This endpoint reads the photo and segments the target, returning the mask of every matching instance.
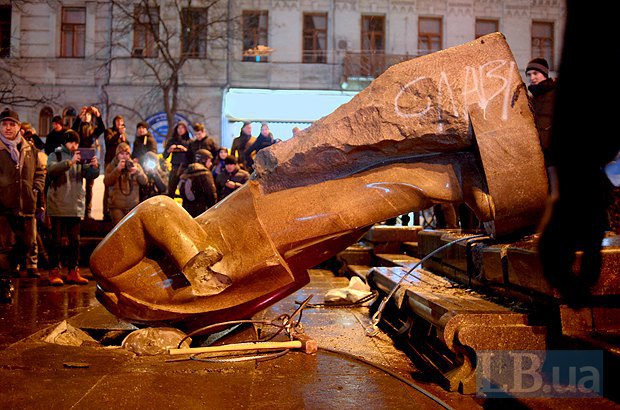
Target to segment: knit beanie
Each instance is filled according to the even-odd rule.
[[[211,152],[206,149],[199,149],[195,154],[195,161],[200,163],[204,163],[207,159],[213,159],[213,156]]]
[[[71,129],[68,129],[64,134],[63,144],[65,144],[71,142],[77,142],[79,145],[80,139],[80,138],[79,134],[75,131]]]
[[[544,78],[549,78],[549,66],[547,60],[543,58],[536,58],[531,60],[528,64],[526,68],[526,73],[531,70],[533,70],[537,71],[541,73],[546,77]]]

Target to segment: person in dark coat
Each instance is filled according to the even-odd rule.
[[[176,198],[176,192],[177,186],[180,176],[186,167],[187,165],[187,153],[191,139],[187,124],[183,121],[181,121],[175,126],[173,134],[167,142],[164,149],[163,157],[167,159],[171,155],[171,170],[169,175],[168,188],[168,196],[172,198]]]
[[[199,149],[196,154],[195,161],[189,165],[180,177],[179,184],[179,191],[182,198],[182,206],[192,217],[196,217],[204,212],[217,202],[217,193],[213,177],[210,170],[213,158],[211,152],[206,149]]]
[[[235,157],[229,156],[224,160],[225,164],[225,170],[219,174],[216,180],[216,184],[218,192],[218,198],[220,201],[242,186],[249,180],[250,174],[246,171],[240,168]]]
[[[535,58],[529,62],[526,68],[526,75],[530,83],[527,89],[531,92],[530,101],[534,115],[536,128],[537,128],[546,163],[549,167],[551,160],[549,154],[551,135],[551,129],[556,90],[557,85],[555,80],[549,77],[549,66],[547,62],[544,58]]]
[[[136,129],[136,133],[133,144],[132,151],[132,158],[136,158],[142,165],[144,156],[147,152],[151,152],[157,155],[157,143],[154,137],[148,130],[149,126],[146,122],[142,121],[137,124]]]
[[[22,122],[21,127],[21,133],[23,137],[30,142],[39,150],[43,150],[45,145],[45,144],[38,135],[36,131],[29,122]]]
[[[214,139],[207,135],[206,130],[204,125],[200,123],[196,123],[194,126],[194,133],[195,137],[190,143],[189,149],[187,155],[188,164],[195,162],[196,155],[199,150],[203,149],[207,149],[211,154],[214,159],[217,154],[218,148],[217,144]]]
[[[47,155],[50,155],[57,148],[62,145],[64,140],[64,136],[66,129],[63,125],[61,116],[57,115],[52,118],[52,130],[47,134],[45,142],[44,150]]]
[[[104,173],[110,163],[115,159],[117,147],[122,143],[127,143],[126,127],[123,115],[116,115],[113,120],[113,126],[105,130],[104,139],[105,145],[104,168]],[[111,187],[106,186],[104,191],[103,202],[103,217],[105,221],[111,220],[109,208],[109,198]]]
[[[219,174],[225,169],[225,158],[228,157],[228,149],[222,146],[219,149],[217,154],[214,159],[212,169],[212,173],[215,180]]]
[[[12,284],[9,278],[17,272],[17,263],[25,254],[29,277],[38,277],[36,237],[36,222],[35,213],[37,205],[38,193],[44,189],[44,169],[39,160],[36,148],[21,136],[20,131],[21,123],[17,112],[7,109],[0,113],[0,302],[12,302]]]
[[[254,155],[262,149],[273,145],[276,141],[273,135],[270,131],[267,123],[262,123],[261,127],[261,131],[255,142],[244,152],[244,158],[245,162],[248,172],[253,172]]]
[[[255,142],[256,138],[251,136],[252,129],[251,122],[244,122],[240,132],[239,136],[233,139],[230,155],[231,156],[236,158],[239,165],[242,169],[247,169],[247,165],[245,163],[245,151]]]
[[[116,149],[120,143],[127,142],[126,126],[123,115],[118,115],[114,117],[112,127],[106,129],[104,137],[105,147],[105,153],[104,162],[105,166],[109,165],[116,157]]]
[[[561,60],[559,66],[550,149],[550,158],[557,172],[558,186],[557,195],[547,201],[545,217],[539,228],[541,232],[538,250],[543,271],[550,284],[557,288],[563,303],[572,308],[583,308],[593,302],[591,291],[600,278],[603,260],[601,249],[609,224],[607,211],[613,186],[604,172],[604,168],[620,151],[620,139],[610,128],[609,120],[616,116],[617,104],[605,102],[608,97],[619,95],[620,85],[617,81],[605,81],[603,86],[599,83],[585,84],[586,72],[599,73],[587,65],[594,56],[610,56],[615,63],[618,52],[616,17],[613,13],[600,13],[591,3],[577,0],[567,0],[566,5],[566,19]],[[597,31],[598,41],[588,47],[582,47],[583,33]]]

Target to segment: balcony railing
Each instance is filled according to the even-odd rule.
[[[408,60],[417,56],[411,55],[389,54],[370,52],[347,52],[344,57],[343,64],[343,75],[345,79],[373,79],[377,77],[391,66],[398,63]]]

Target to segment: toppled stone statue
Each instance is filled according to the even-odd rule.
[[[129,321],[148,323],[163,322],[189,327],[248,317],[309,283],[308,270],[357,241],[370,226],[381,221],[442,202],[468,204],[492,235],[501,235],[535,227],[545,206],[547,182],[541,150],[522,79],[503,35],[496,32],[463,45],[394,65],[346,104],[291,139],[260,151],[255,160],[255,173],[247,184],[194,220],[170,198],[161,196],[146,200],[125,217],[94,251],[89,264],[98,284],[98,299],[114,314]]]

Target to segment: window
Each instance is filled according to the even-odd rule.
[[[247,61],[268,62],[268,56],[257,55],[258,46],[268,46],[268,12],[262,10],[260,11],[243,11],[242,15],[243,33],[243,56],[242,61]]]
[[[0,6],[0,57],[9,57],[10,55],[11,26],[11,16],[12,10],[11,6]]]
[[[73,107],[69,106],[70,107],[66,107],[63,111],[62,117],[63,125],[67,128],[71,128],[72,125],[74,121],[77,116],[77,112],[76,111]]]
[[[132,54],[135,57],[158,57],[158,50],[156,46],[156,41],[159,35],[159,7],[137,6],[134,10],[134,38]]]
[[[442,40],[442,18],[436,17],[420,17],[418,23],[419,23],[418,34],[418,48],[421,55],[427,54],[441,50]]]
[[[181,15],[182,33],[182,53],[189,58],[206,58],[207,52],[208,8],[184,8]]]
[[[550,66],[550,69],[553,70],[553,60],[554,38],[553,34],[554,30],[553,23],[547,22],[532,22],[531,55],[532,58],[542,57],[546,59]]]
[[[385,45],[384,41],[385,35],[385,16],[362,16],[362,21],[361,42],[363,51],[369,51],[377,53],[383,53],[385,49]]]
[[[62,7],[62,14],[61,37],[61,57],[75,58],[84,57],[85,55],[85,36],[86,14],[86,9],[82,7]]]
[[[485,35],[500,31],[499,30],[499,21],[490,19],[476,19],[475,26],[475,37],[476,39]]]
[[[385,69],[385,16],[362,16],[361,39],[361,44],[362,52],[360,58],[360,75],[377,78]]]
[[[45,107],[40,111],[39,118],[38,135],[41,137],[45,137],[49,133],[51,129],[51,121],[53,117],[53,110],[49,107]]]
[[[303,48],[302,63],[327,63],[327,13],[305,13],[303,17]]]

